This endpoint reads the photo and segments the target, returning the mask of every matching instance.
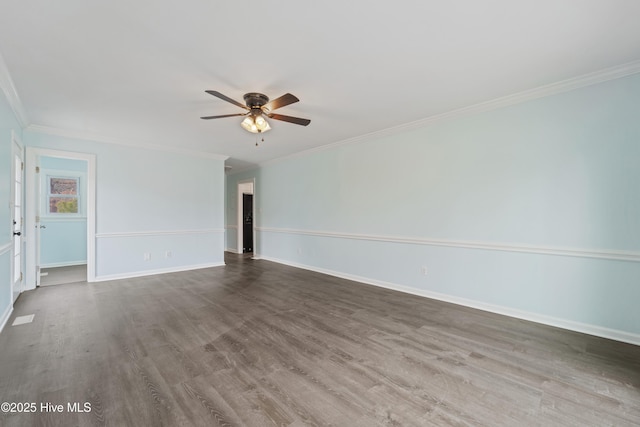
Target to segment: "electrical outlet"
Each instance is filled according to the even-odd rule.
[[[426,266],[422,266],[420,270],[422,275],[426,276],[428,272],[428,270]]]
[[[298,248],[297,251],[298,254],[301,254],[302,253],[302,249],[300,248]]]
[[[172,252],[170,251],[165,251],[165,258],[171,258],[172,256]]]
[[[144,261],[150,261],[150,253],[144,253],[143,256]]]

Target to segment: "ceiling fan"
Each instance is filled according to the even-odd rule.
[[[233,104],[248,111],[241,113],[201,117],[206,120],[238,116],[243,116],[246,118],[241,122],[241,126],[246,130],[253,133],[262,133],[267,131],[271,128],[265,117],[305,126],[311,123],[309,119],[301,118],[272,113],[272,111],[299,101],[297,97],[289,93],[270,101],[266,95],[254,92],[247,93],[243,96],[245,105],[216,91],[208,90],[206,92],[218,98]]]

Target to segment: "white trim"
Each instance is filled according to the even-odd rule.
[[[40,220],[41,218],[41,222],[83,222],[87,220],[87,216],[76,216],[64,217],[60,217],[45,215],[41,215]]]
[[[7,100],[20,126],[23,128],[28,125],[28,119],[23,105],[19,96],[8,68],[0,52],[0,88],[4,93]]]
[[[225,251],[230,252],[236,254],[241,254],[236,250],[238,249],[232,248],[226,248]]]
[[[448,239],[416,238],[401,236],[360,234],[291,229],[284,228],[256,227],[257,231],[262,232],[307,235],[319,237],[325,237],[375,241],[394,243],[401,243],[432,246],[441,246],[472,249],[478,249],[498,251],[516,252],[551,255],[591,258],[625,261],[640,262],[640,252],[603,249],[568,248],[519,244],[511,244],[491,242],[465,241],[452,240]]]
[[[0,319],[0,333],[2,332],[5,326],[10,318],[13,311],[13,304],[10,304],[5,311]]]
[[[27,254],[26,275],[26,289],[35,289],[39,284],[40,277],[36,272],[38,257],[37,238],[36,233],[40,232],[36,227],[35,218],[38,214],[36,197],[40,195],[38,191],[39,178],[35,172],[35,168],[38,164],[38,158],[43,156],[73,159],[87,161],[86,181],[87,263],[87,282],[95,282],[96,271],[96,155],[90,153],[74,152],[32,147],[27,147],[25,166],[26,174],[26,198],[25,202],[26,208],[25,220],[26,230],[37,230],[33,233],[26,233]]]
[[[70,266],[85,265],[87,264],[87,260],[76,260],[78,261],[64,262],[42,264],[40,265],[41,269],[48,268],[66,267]]]
[[[224,266],[225,262],[221,262],[217,263],[213,263],[183,266],[152,270],[141,271],[108,275],[96,276],[95,282],[101,282],[106,281],[126,279],[146,276],[170,273],[217,267]]]
[[[262,162],[257,165],[232,171],[228,175],[232,175],[289,159],[307,155],[344,145],[353,144],[393,135],[412,130],[425,127],[436,123],[490,111],[536,99],[546,97],[635,74],[640,72],[640,60],[593,72],[502,97],[431,116],[411,122],[334,142]]]
[[[13,242],[10,242],[2,246],[0,246],[0,256],[5,254],[6,253],[10,252],[13,246]]]
[[[225,229],[236,229],[237,227],[237,225],[231,224],[229,225],[225,225]]]
[[[529,312],[468,299],[410,287],[387,282],[316,267],[264,256],[256,259],[260,259],[320,273],[379,287],[423,297],[455,304],[494,313],[533,322],[582,333],[636,345],[640,345],[640,334],[633,333],[575,321]]]
[[[60,136],[74,139],[87,140],[95,142],[118,145],[122,146],[168,152],[182,154],[199,157],[203,157],[216,160],[227,160],[229,156],[194,150],[190,150],[147,143],[137,143],[88,132],[73,130],[63,129],[55,127],[35,124],[31,124],[24,130],[35,132],[56,136]]]
[[[175,235],[204,234],[223,233],[226,231],[223,229],[196,229],[192,230],[173,230],[151,231],[127,232],[118,232],[98,233],[94,236],[97,238],[112,238],[131,237],[152,236]]]

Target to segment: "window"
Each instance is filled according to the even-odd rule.
[[[79,214],[79,177],[47,176],[47,212],[50,214]]]

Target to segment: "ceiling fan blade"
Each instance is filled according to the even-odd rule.
[[[263,108],[269,111],[273,111],[274,110],[294,103],[300,101],[297,97],[289,93],[287,93],[280,97],[267,103]]]
[[[234,114],[230,114],[213,116],[209,116],[201,117],[201,119],[205,119],[206,120],[211,119],[215,119],[229,117],[240,116],[244,116],[248,113],[238,113]]]
[[[267,116],[273,119],[279,120],[296,124],[304,126],[306,126],[312,121],[308,119],[307,119],[289,116],[278,114],[269,113]]]
[[[205,92],[218,98],[224,100],[237,106],[247,110],[249,109],[247,106],[224,95],[219,92],[210,90],[206,90]]]

